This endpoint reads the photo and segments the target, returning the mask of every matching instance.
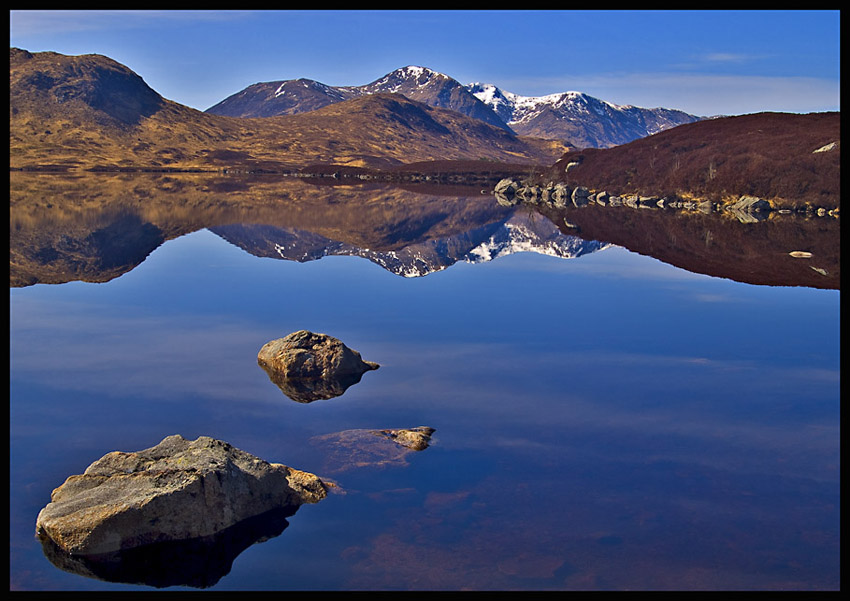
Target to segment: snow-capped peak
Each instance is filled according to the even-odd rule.
[[[429,77],[440,77],[447,78],[447,76],[443,74],[426,67],[410,65],[392,72],[406,77],[418,79],[424,76]]]
[[[425,67],[410,65],[395,70],[363,88],[368,93],[378,92],[391,93],[407,93],[418,88],[423,88],[435,81],[442,80],[451,80],[448,76]]]
[[[523,96],[502,90],[492,84],[474,82],[467,85],[467,89],[480,100],[489,106],[510,124],[518,122],[531,114],[546,108],[559,109],[569,107],[580,112],[591,110],[598,113],[612,111],[618,111],[629,107],[622,107],[606,101],[597,99],[582,92],[570,91],[540,96]]]
[[[467,89],[480,100],[486,104],[491,105],[503,104],[512,102],[512,98],[517,96],[509,92],[504,92],[492,84],[474,82],[467,85]]]
[[[311,79],[300,78],[298,79],[282,81],[274,93],[274,97],[278,97],[284,95],[287,89],[292,89],[297,86],[313,89],[329,95],[339,95],[339,92],[327,85]]]

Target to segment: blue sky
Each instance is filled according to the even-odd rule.
[[[10,11],[10,45],[34,52],[49,50],[71,55],[101,53],[131,68],[162,96],[202,111],[253,83],[304,77],[330,85],[363,85],[407,64],[431,67],[465,84],[475,81],[494,84],[506,91],[530,97],[575,90],[615,103],[680,109],[698,115],[739,114],[763,111],[811,112],[840,109],[840,11],[503,11],[341,11]]]

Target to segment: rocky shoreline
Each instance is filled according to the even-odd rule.
[[[83,170],[87,173],[192,174],[251,176],[273,175],[307,180],[373,182],[403,184],[437,184],[488,187],[502,206],[522,204],[551,206],[555,208],[582,207],[592,204],[604,206],[624,206],[635,208],[697,210],[705,213],[728,212],[743,222],[760,221],[769,214],[801,214],[810,216],[839,218],[840,207],[825,207],[802,201],[788,205],[776,206],[770,200],[745,194],[724,202],[695,197],[674,195],[616,194],[579,185],[571,186],[561,182],[540,183],[540,176],[545,171],[542,167],[530,165],[509,166],[495,164],[487,169],[476,167],[419,169],[408,166],[384,170],[334,165],[315,165],[299,169],[227,168],[205,169],[95,167]],[[9,171],[39,173],[67,173],[73,170],[57,166],[43,166],[38,168],[16,168]]]
[[[551,182],[544,184],[512,177],[501,179],[494,187],[493,193],[498,203],[504,206],[526,205],[550,207],[558,209],[581,208],[591,205],[618,207],[623,206],[635,209],[663,209],[697,211],[707,214],[721,212],[734,217],[744,223],[763,221],[773,214],[803,214],[807,216],[839,218],[840,209],[814,206],[806,203],[791,208],[774,206],[769,200],[750,195],[742,195],[728,202],[719,202],[696,198],[685,198],[673,195],[658,196],[634,194],[620,195],[611,194],[603,190],[592,190],[581,185],[572,187],[564,183]]]

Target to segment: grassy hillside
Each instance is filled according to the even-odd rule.
[[[683,125],[612,149],[588,149],[566,153],[556,164],[551,175],[565,182],[618,194],[641,194],[693,196],[721,201],[745,195],[752,195],[767,199],[776,207],[807,204],[830,207],[840,207],[840,113],[791,114],[783,113],[759,113],[747,115],[714,119]],[[830,151],[814,152],[834,143]]]

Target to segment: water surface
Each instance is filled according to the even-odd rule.
[[[809,286],[760,285],[686,270],[600,239],[571,237],[543,216],[497,206],[488,195],[439,197],[394,189],[327,193],[332,202],[307,202],[304,188],[288,189],[245,210],[228,206],[239,190],[193,189],[166,202],[124,182],[105,213],[85,197],[22,195],[12,206],[12,255],[22,279],[58,282],[22,285],[13,273],[10,291],[10,588],[32,590],[151,590],[151,586],[100,580],[61,570],[48,560],[34,534],[35,517],[58,485],[109,451],[148,449],[170,434],[213,436],[261,457],[331,478],[344,492],[298,510],[281,534],[247,548],[209,590],[624,589],[837,589],[839,585],[839,290]],[[257,365],[256,354],[263,344],[301,328],[331,334],[382,366],[335,398],[299,404],[286,397]],[[421,426],[435,427],[432,446],[390,465],[353,467],[321,441],[324,435],[350,430]],[[378,231],[370,224],[384,221],[403,236]],[[210,222],[208,206],[219,202],[218,217]],[[408,258],[419,267],[392,270]],[[399,206],[415,212],[402,219]]]

